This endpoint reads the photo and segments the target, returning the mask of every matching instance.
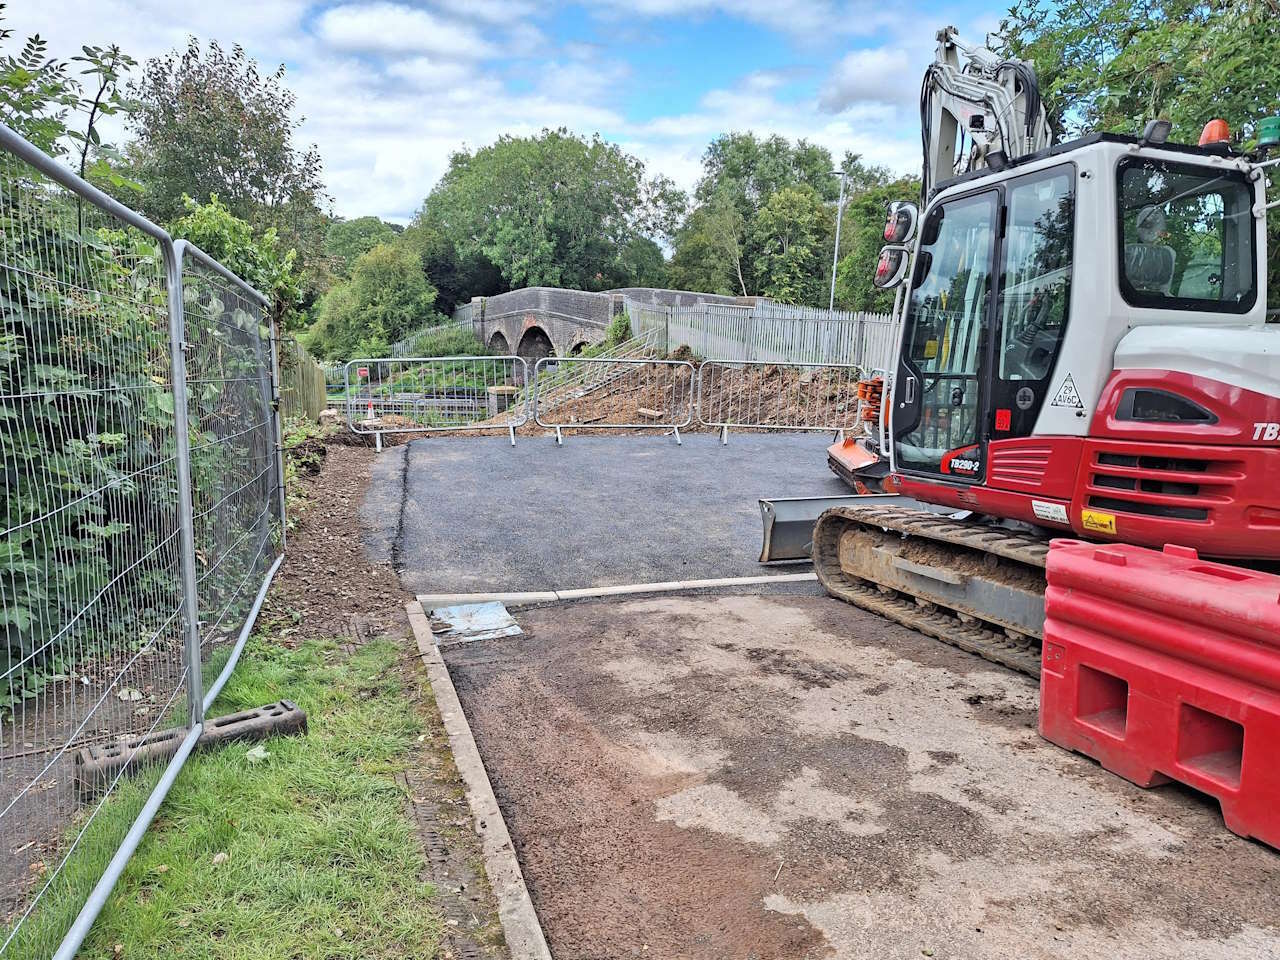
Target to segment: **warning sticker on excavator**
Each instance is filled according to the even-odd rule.
[[[1068,374],[1051,403],[1052,406],[1065,407],[1076,409],[1083,409],[1084,405],[1075,386],[1072,375]]]
[[[1081,517],[1082,525],[1087,531],[1116,535],[1116,515],[1090,510],[1083,510]]]

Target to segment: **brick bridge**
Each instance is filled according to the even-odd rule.
[[[526,358],[531,365],[544,356],[572,356],[587,346],[604,340],[611,320],[624,311],[625,299],[667,306],[682,306],[710,302],[745,305],[755,300],[650,288],[631,288],[594,292],[541,287],[530,287],[490,297],[476,298],[457,312],[458,320],[470,317],[476,336],[496,354],[513,354]]]

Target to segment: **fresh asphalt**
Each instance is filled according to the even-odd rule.
[[[549,437],[519,438],[514,448],[505,437],[463,438],[431,437],[380,453],[362,511],[370,553],[393,563],[406,588],[417,593],[548,590],[647,582],[804,572],[807,566],[762,567],[757,561],[761,542],[760,497],[843,495],[850,491],[827,469],[825,449],[831,434],[731,434],[727,446],[712,434],[685,434],[682,445],[663,435],[566,436],[562,447]]]

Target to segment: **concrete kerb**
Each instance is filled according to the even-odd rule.
[[[768,575],[658,582],[547,591],[470,593],[419,594],[418,601],[424,610],[444,606],[498,601],[509,607],[604,597],[656,593],[686,592],[784,583],[815,582],[817,578],[814,572],[798,574]]]
[[[406,607],[411,625],[450,744],[456,766],[463,779],[476,830],[481,839],[486,874],[499,906],[499,916],[511,960],[551,960],[551,955],[529,894],[504,820],[464,712],[422,606],[419,602],[410,602]]]

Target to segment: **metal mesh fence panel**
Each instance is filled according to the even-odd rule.
[[[259,591],[281,550],[281,511],[273,393],[270,332],[264,325],[264,303],[254,291],[185,245],[180,245],[187,343],[186,364],[190,433],[191,493],[202,667],[209,702],[225,680],[223,669],[233,665]]]
[[[527,361],[510,355],[363,359],[350,361],[346,366],[344,413],[350,428],[354,433],[375,434],[496,429],[510,431],[524,424],[528,418]]]
[[[700,422],[708,426],[730,428],[842,431],[864,433],[876,427],[864,415],[864,404],[860,398],[859,383],[866,375],[861,368],[851,365],[820,364],[732,363],[705,360],[700,366],[698,376],[697,415]]]
[[[686,361],[606,358],[540,358],[535,367],[535,418],[539,425],[552,428],[651,428],[682,429],[692,422],[695,378],[694,365]]]
[[[203,711],[226,679],[281,558],[283,493],[274,341],[263,324],[263,300],[224,268],[69,173],[0,125],[0,450],[4,473],[4,528],[0,549],[0,956],[71,959],[203,728]]]
[[[4,534],[0,542],[0,619],[5,633],[0,682],[0,955],[50,957],[150,791],[159,769],[137,771],[131,762],[102,782],[86,782],[77,774],[77,753],[177,727],[185,736],[188,711],[179,522],[179,492],[166,271],[167,237],[152,235],[79,197],[8,153],[0,153],[0,446],[5,472]]]

